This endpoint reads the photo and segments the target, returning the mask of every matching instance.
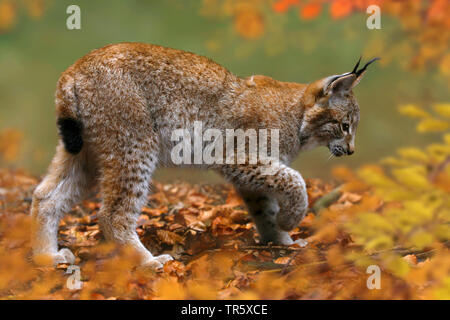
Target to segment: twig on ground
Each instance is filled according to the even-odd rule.
[[[287,263],[286,263],[284,268],[282,269],[281,274],[283,275],[287,273],[288,269],[288,268],[292,262],[297,256],[299,253],[299,251],[296,251],[289,259]]]
[[[304,250],[304,248],[300,248],[285,246],[244,246],[237,248],[240,250],[283,250],[289,251],[293,252],[300,251]]]
[[[339,199],[342,194],[341,187],[339,186],[317,200],[311,209],[312,212],[317,215],[319,212],[321,210],[328,207],[333,203]]]

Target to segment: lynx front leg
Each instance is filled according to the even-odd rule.
[[[262,244],[272,243],[276,245],[290,245],[297,242],[301,247],[308,243],[304,240],[300,239],[296,241],[292,240],[288,232],[280,229],[277,225],[276,221],[276,217],[280,209],[277,200],[273,197],[258,193],[252,192],[253,191],[238,190],[245,202],[257,228]]]
[[[128,148],[125,152],[109,156],[110,158],[121,159],[120,162],[111,161],[106,163],[102,169],[102,179],[101,183],[103,199],[103,203],[99,215],[99,221],[101,229],[107,240],[112,241],[118,244],[132,247],[141,255],[141,264],[147,266],[157,269],[161,268],[166,261],[173,260],[171,256],[166,254],[158,256],[153,256],[145,247],[140,240],[136,232],[136,223],[139,213],[147,198],[148,191],[151,175],[155,168],[157,159],[155,151],[143,145]]]
[[[270,171],[271,175],[267,175],[268,170],[265,167],[256,165],[233,165],[227,166],[222,169],[224,176],[234,184],[239,190],[250,190],[255,193],[269,195],[277,200],[280,209],[274,218],[264,220],[275,222],[277,227],[282,231],[289,231],[296,227],[305,215],[308,204],[305,182],[299,173],[285,165],[278,163],[272,163]]]

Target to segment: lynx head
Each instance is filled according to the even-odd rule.
[[[375,58],[371,60],[362,68],[358,70],[361,57],[352,72],[330,76],[316,81],[308,85],[302,98],[302,103],[304,107],[303,119],[300,131],[301,142],[303,148],[308,148],[314,146],[327,146],[332,154],[338,157],[346,154],[350,155],[354,153],[355,145],[355,135],[360,116],[359,115],[359,106],[353,94],[352,90],[360,81],[365,73],[367,66],[380,58]]]

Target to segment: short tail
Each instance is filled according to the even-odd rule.
[[[75,155],[79,153],[83,147],[82,128],[82,124],[79,120],[71,118],[58,118],[57,123],[60,135],[64,144],[65,149],[70,153]]]
[[[83,146],[83,136],[82,138],[83,125],[77,116],[78,102],[78,98],[75,91],[75,85],[74,78],[67,72],[62,75],[57,84],[56,97],[57,126],[65,148],[68,152],[75,155],[79,153]]]

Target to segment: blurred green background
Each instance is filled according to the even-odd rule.
[[[366,26],[367,13],[359,12],[342,19],[332,19],[324,13],[311,20],[300,19],[295,9],[282,14],[273,11],[270,4],[259,5],[257,20],[249,24],[237,25],[237,17],[226,13],[226,7],[221,7],[219,1],[86,1],[37,1],[31,9],[22,1],[14,2],[14,18],[12,22],[5,20],[12,18],[0,10],[0,24],[5,28],[0,35],[0,132],[12,127],[23,135],[15,161],[2,161],[2,167],[23,168],[37,175],[43,174],[53,154],[57,142],[53,101],[56,82],[60,74],[76,60],[90,51],[108,44],[129,41],[152,43],[189,51],[209,57],[239,76],[262,74],[284,81],[309,82],[323,76],[350,71],[361,54],[367,59],[376,55],[383,59],[381,63],[372,65],[361,83],[355,90],[361,109],[361,118],[356,141],[356,153],[350,157],[327,160],[329,153],[325,147],[299,155],[293,166],[306,177],[327,177],[332,166],[339,164],[353,166],[376,161],[401,146],[415,145],[420,146],[436,137],[415,134],[414,122],[398,115],[397,107],[402,104],[412,103],[426,107],[435,102],[449,101],[448,83],[442,75],[432,68],[417,71],[407,67],[401,50],[394,54],[390,49],[400,43],[407,46],[409,40],[401,31],[399,22],[395,18],[382,15],[382,30],[369,30]],[[161,180],[184,179],[192,181],[217,181],[216,175],[175,169],[157,171],[156,178]],[[75,3],[81,7],[81,30],[67,30],[66,25],[66,7]],[[7,134],[2,139],[9,139]]]

